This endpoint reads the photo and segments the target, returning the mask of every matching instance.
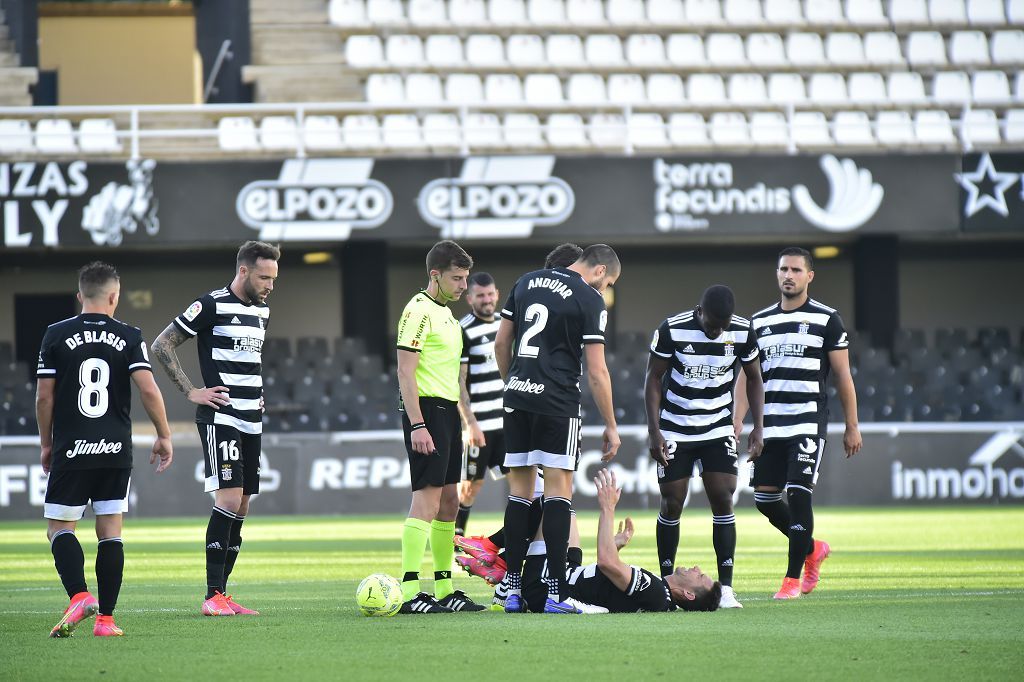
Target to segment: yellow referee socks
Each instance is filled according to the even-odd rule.
[[[431,527],[431,523],[415,518],[407,518],[404,524],[402,536],[402,568],[403,574],[402,583],[403,601],[408,601],[414,598],[420,590],[419,574]]]
[[[454,590],[451,575],[451,570],[454,557],[454,546],[453,541],[455,533],[455,521],[446,522],[435,520],[430,523],[430,542],[435,574],[435,598],[439,600],[451,594]]]

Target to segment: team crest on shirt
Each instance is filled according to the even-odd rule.
[[[734,357],[735,350],[734,349],[734,342],[730,341],[726,341],[724,345],[724,357]]]
[[[202,303],[199,301],[194,301],[191,305],[183,314],[184,318],[189,321],[193,321],[202,311]]]
[[[802,335],[805,335],[809,333],[809,321],[802,321],[799,326],[798,333]]]
[[[264,329],[264,321],[262,317],[257,318],[260,329]]]

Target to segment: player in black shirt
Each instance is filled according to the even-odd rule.
[[[577,261],[568,267],[535,271],[522,276],[514,286],[501,313],[502,321],[494,347],[501,376],[505,379],[504,420],[510,493],[505,516],[508,595],[505,607],[508,612],[524,611],[521,595],[521,570],[527,547],[530,510],[537,466],[545,467],[543,529],[552,575],[547,613],[579,613],[561,600],[566,589],[564,576],[571,515],[572,477],[578,463],[580,443],[580,384],[584,351],[587,359],[589,383],[606,426],[604,433],[604,461],[613,458],[620,444],[613,410],[610,379],[604,356],[604,337],[607,315],[601,293],[620,276],[621,266],[616,253],[605,244],[587,247]]]
[[[279,248],[263,242],[247,241],[237,251],[235,276],[230,285],[199,297],[166,328],[153,344],[153,353],[178,389],[197,407],[196,421],[205,457],[205,490],[216,495],[206,533],[206,597],[200,612],[209,616],[259,615],[254,610],[243,607],[226,594],[226,585],[240,551],[242,525],[248,512],[250,496],[259,493],[263,398],[262,369],[262,348],[269,322],[269,308],[266,301],[278,276]],[[197,337],[200,366],[205,387],[195,387],[181,367],[174,349],[192,337]]]
[[[172,444],[162,396],[154,380],[141,331],[112,318],[119,301],[120,283],[116,270],[110,265],[94,261],[80,270],[78,299],[82,306],[82,314],[49,326],[42,339],[37,369],[36,413],[40,436],[42,468],[49,476],[43,509],[55,565],[71,601],[59,623],[51,630],[50,637],[69,637],[81,621],[99,612],[93,633],[98,636],[118,636],[124,634],[112,619],[123,576],[122,512],[127,511],[129,483],[132,465],[131,404],[131,380],[135,383],[157,434],[150,459],[161,473],[172,463]],[[96,517],[98,601],[89,593],[84,576],[84,554],[74,531],[90,500]]]

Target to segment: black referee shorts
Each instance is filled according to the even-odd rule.
[[[403,412],[402,419],[404,438],[410,464],[411,490],[416,491],[430,486],[441,487],[447,484],[457,484],[461,481],[462,458],[463,453],[461,420],[456,402],[434,397],[419,397],[419,403],[424,423],[435,444],[435,452],[427,455],[416,452],[412,449],[411,434],[411,425],[407,413]]]

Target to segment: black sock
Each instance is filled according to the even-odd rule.
[[[536,613],[543,613],[545,602],[548,597],[546,558],[545,554],[527,555],[525,559],[522,580],[522,595],[530,611]]]
[[[567,565],[570,570],[581,566],[583,557],[582,548],[578,547],[569,547],[567,551],[566,560]]]
[[[242,542],[241,529],[245,516],[237,516],[232,524],[227,550],[223,582],[226,594],[226,589],[229,577],[237,560]]]
[[[506,547],[505,557],[507,568],[507,582],[511,590],[521,589],[520,579],[529,541],[527,534],[530,514],[530,500],[510,495],[505,513],[504,524]]]
[[[54,564],[69,598],[81,592],[88,591],[84,575],[84,553],[74,531],[65,529],[55,533],[51,540],[51,552],[54,558]]]
[[[211,598],[215,592],[223,593],[225,588],[223,583],[232,525],[236,515],[229,511],[214,506],[208,524],[206,535],[206,553],[207,599]]]
[[[566,581],[566,559],[571,521],[571,500],[560,497],[550,497],[545,499],[543,506],[543,519],[542,523],[547,557],[549,597],[558,602],[569,596]]]
[[[123,578],[124,562],[123,540],[119,537],[101,539],[98,544],[95,566],[98,589],[99,615],[112,615],[117,601]]]
[[[783,534],[789,536],[790,516],[790,512],[789,508],[783,499],[783,492],[777,492],[771,493],[763,492],[755,492],[754,496],[756,507],[770,522],[775,527]]]
[[[680,523],[679,518],[669,520],[659,513],[656,528],[656,539],[659,565],[662,578],[672,573],[674,569],[674,564],[680,536]]]
[[[543,515],[543,504],[544,500],[543,496],[538,496],[531,502],[527,538],[532,541],[537,535],[537,533],[541,526]]]
[[[731,586],[732,582],[734,563],[734,556],[736,544],[736,530],[734,514],[713,516],[713,545],[715,550],[718,567],[719,582],[724,586]]]
[[[809,547],[813,547],[813,516],[811,491],[805,488],[790,485],[787,490],[791,520],[789,531],[789,557],[787,577],[794,578],[799,578]]]
[[[465,531],[471,511],[473,505],[465,506],[460,503],[455,521],[455,535],[465,535]]]
[[[504,528],[502,527],[488,538],[496,547],[503,548],[505,545],[505,535]]]

